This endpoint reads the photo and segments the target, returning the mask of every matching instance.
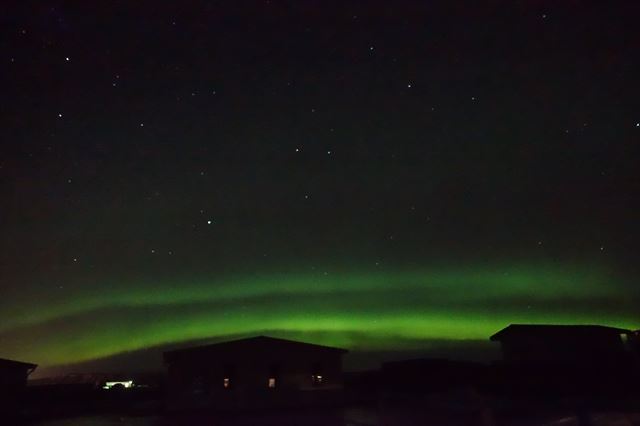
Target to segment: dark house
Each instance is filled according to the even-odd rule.
[[[26,387],[28,375],[36,369],[37,365],[29,363],[21,362],[0,358],[0,413],[5,414],[11,414],[18,410],[21,399]]]
[[[478,363],[443,359],[414,359],[410,360],[389,362],[383,363],[381,370],[381,385],[385,390],[393,392],[408,392],[419,393],[438,392],[461,387],[479,387],[482,383],[486,374],[486,366]]]
[[[243,339],[172,351],[164,353],[164,361],[168,368],[168,387],[169,405],[173,408],[212,408],[227,409],[263,406],[303,405],[336,401],[336,395],[342,388],[342,357],[347,351],[343,349],[263,336]]]
[[[632,330],[596,325],[535,325],[513,324],[491,336],[491,340],[500,342],[504,361],[495,365],[496,384],[511,393],[515,392],[544,395],[554,393],[559,395],[596,394],[607,393],[608,397],[636,391],[639,374],[637,355],[633,347],[634,337]]]
[[[500,342],[504,361],[512,363],[523,362],[580,363],[599,364],[616,362],[628,358],[633,351],[632,344],[633,334],[631,330],[597,325],[536,325],[512,324],[492,336],[490,340]]]

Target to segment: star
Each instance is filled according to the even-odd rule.
[[[210,225],[212,224],[212,220],[207,220],[207,224]]]
[[[65,61],[68,61],[66,62],[70,61],[70,58],[69,57],[65,57]]]
[[[59,118],[62,118],[63,116],[60,112],[58,115]]]

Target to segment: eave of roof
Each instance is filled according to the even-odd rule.
[[[550,332],[555,333],[563,332],[568,333],[579,330],[581,331],[588,330],[599,332],[607,332],[620,334],[631,333],[632,330],[599,325],[570,325],[548,324],[511,324],[490,337],[490,341],[499,341],[505,338],[516,334],[520,335],[530,333]]]
[[[19,367],[27,369],[33,369],[37,367],[37,364],[35,364],[24,362],[13,360],[8,359],[0,358],[0,365]]]
[[[293,345],[299,345],[320,350],[338,352],[343,354],[349,352],[346,349],[297,341],[261,335],[257,336],[220,342],[204,345],[173,350],[165,352],[163,353],[165,361],[170,361],[174,358],[184,354],[195,353],[202,351],[212,350],[230,345],[254,342],[269,342]]]

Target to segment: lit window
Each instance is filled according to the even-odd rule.
[[[115,381],[107,382],[103,385],[103,389],[113,389],[124,388],[128,389],[133,387],[133,382],[134,381],[131,380],[127,381]]]
[[[272,377],[271,376],[268,380],[268,387],[271,388],[275,388],[276,386],[276,378]]]
[[[223,387],[227,389],[230,388],[230,379],[225,377],[223,380]]]
[[[323,380],[323,376],[321,375],[314,374],[313,376],[312,374],[312,382],[314,386],[318,386],[322,385]]]
[[[629,334],[623,333],[625,334],[620,334],[621,340],[625,349],[628,351],[631,351],[632,349],[631,342],[629,338]]]

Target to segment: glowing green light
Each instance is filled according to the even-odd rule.
[[[536,266],[512,268],[427,268],[377,272],[359,271],[325,274],[271,274],[254,277],[241,277],[89,286],[87,291],[80,290],[64,299],[53,297],[45,301],[34,300],[28,304],[28,311],[2,312],[5,323],[0,335],[5,355],[48,365],[88,360],[161,344],[239,334],[268,334],[354,349],[404,348],[432,339],[487,339],[492,334],[510,323],[593,323],[635,328],[638,315],[632,304],[606,304],[600,300],[626,300],[625,287],[613,285],[606,271],[593,269],[581,271]]]

